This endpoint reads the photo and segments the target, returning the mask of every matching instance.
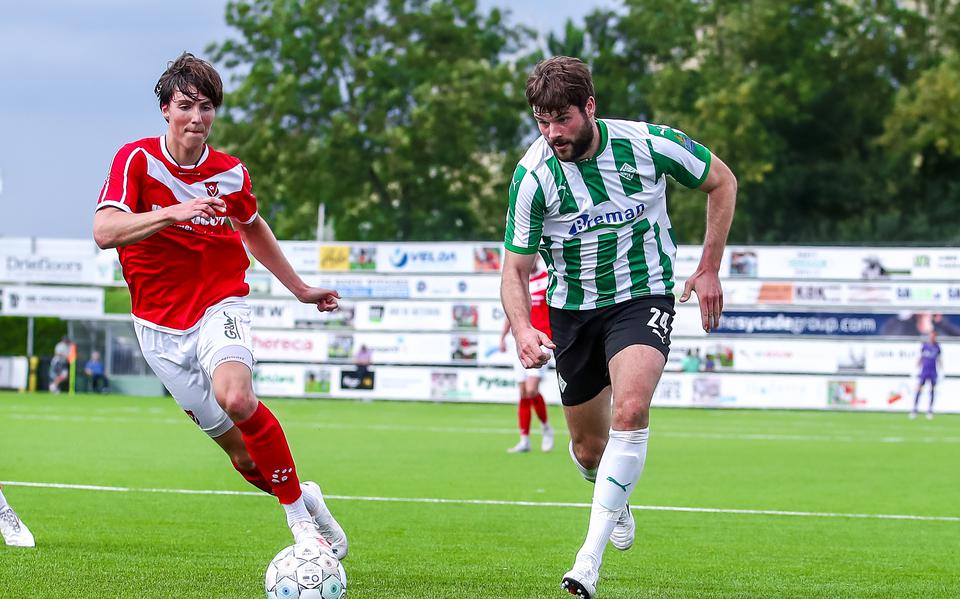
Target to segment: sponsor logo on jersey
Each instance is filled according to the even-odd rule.
[[[205,182],[204,185],[208,196],[213,197],[219,197],[218,181],[213,181],[211,182]]]
[[[577,216],[570,228],[569,235],[575,236],[583,232],[604,228],[618,228],[629,224],[641,217],[644,213],[646,206],[642,202],[623,210],[615,210],[605,209],[606,204],[595,206]]]
[[[622,179],[629,181],[633,180],[639,174],[636,168],[629,164],[625,162],[619,170],[619,174]]]
[[[239,339],[239,334],[235,318],[224,312],[225,319],[224,326],[224,334],[226,338],[237,340],[235,339]]]
[[[679,144],[692,154],[695,154],[695,149],[694,142],[687,136],[683,133],[675,129],[674,128],[673,132],[676,136]]]

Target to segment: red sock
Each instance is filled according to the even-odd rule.
[[[547,410],[544,399],[542,394],[538,393],[535,397],[532,398],[532,406],[536,413],[538,418],[542,423],[547,424]]]
[[[272,495],[273,491],[271,485],[258,469],[248,470],[244,470],[231,460],[234,467],[248,483],[267,493]]]
[[[282,504],[291,504],[301,497],[300,485],[292,456],[280,423],[264,404],[260,403],[252,416],[246,420],[236,423],[241,432],[246,448],[265,481],[269,481],[273,493]]]
[[[522,397],[520,400],[518,412],[519,426],[522,435],[529,435],[531,419],[531,399]]]

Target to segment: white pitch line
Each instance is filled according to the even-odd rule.
[[[632,510],[745,515],[776,516],[817,518],[838,518],[954,522],[960,522],[960,517],[952,516],[932,516],[901,514],[881,514],[748,509],[642,505],[631,505]],[[592,504],[571,502],[546,502],[499,500],[397,497],[333,495],[327,494],[326,498],[347,501],[464,505],[477,505],[539,507],[590,508]],[[1,485],[38,488],[110,492],[179,494],[192,495],[217,495],[267,497],[263,492],[246,491],[144,488],[15,481],[0,481]]]

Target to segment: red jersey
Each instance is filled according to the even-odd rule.
[[[545,270],[537,274],[531,275],[529,283],[529,289],[531,296],[531,323],[533,327],[552,338],[549,317],[549,308],[546,300],[546,296],[548,284],[548,272]]]
[[[211,218],[198,217],[189,222],[175,223],[138,242],[118,248],[120,262],[132,299],[132,312],[135,320],[151,328],[171,332],[185,332],[197,325],[207,308],[230,296],[246,296],[250,290],[244,278],[249,261],[239,233],[230,226],[227,216],[249,225],[257,216],[257,205],[247,170],[237,158],[205,146],[200,159],[195,165],[180,166],[168,152],[163,137],[143,139],[123,146],[116,155],[98,201],[97,210],[110,206],[132,213],[143,213],[163,208],[198,197],[219,197],[225,201],[227,210],[224,215]]]

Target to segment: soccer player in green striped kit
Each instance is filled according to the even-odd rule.
[[[571,570],[564,575],[560,586],[569,593],[587,599],[595,596],[603,553],[608,540],[620,551],[632,547],[636,526],[627,502],[645,466],[650,404],[669,352],[674,306],[676,248],[666,207],[666,176],[707,193],[707,227],[701,260],[696,271],[686,282],[679,301],[698,295],[703,329],[708,332],[718,326],[723,304],[718,272],[734,210],[737,182],[731,170],[705,147],[671,127],[640,122],[597,118],[592,78],[588,66],[574,58],[558,56],[539,62],[527,80],[526,95],[541,134],[519,162],[510,187],[501,298],[517,343],[519,358],[526,368],[539,367],[550,358],[543,348],[554,349],[561,397],[571,438],[570,455],[583,477],[595,484],[588,531]],[[550,275],[547,295],[553,339],[532,327],[527,282],[538,251],[547,263]]]

